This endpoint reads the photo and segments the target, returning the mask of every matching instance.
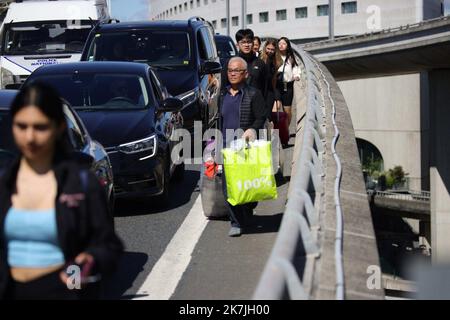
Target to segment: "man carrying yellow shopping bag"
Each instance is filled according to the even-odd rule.
[[[246,84],[246,80],[248,77],[247,64],[243,58],[235,57],[230,59],[227,68],[227,75],[230,84],[224,89],[220,96],[219,106],[220,110],[220,126],[223,137],[224,147],[229,147],[231,143],[236,137],[235,133],[243,132],[242,137],[237,137],[247,141],[254,141],[257,137],[257,131],[263,128],[266,118],[265,101],[261,93],[258,89],[251,87]],[[229,236],[234,237],[241,235],[243,226],[245,226],[251,216],[255,206],[254,203],[248,203],[237,205],[233,205],[227,201],[231,224]],[[225,199],[228,199],[226,177],[226,168],[224,168],[222,185]]]

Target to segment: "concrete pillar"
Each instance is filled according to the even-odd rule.
[[[420,97],[420,129],[421,135],[420,142],[421,174],[421,190],[426,191],[430,191],[430,98],[429,79],[429,75],[427,71],[420,73],[420,88],[421,92]]]
[[[431,223],[432,257],[433,263],[441,264],[450,262],[450,158],[450,69],[430,71],[429,75],[430,93],[430,168],[431,214]]]

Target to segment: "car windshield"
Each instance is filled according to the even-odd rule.
[[[76,21],[72,23],[69,21],[48,21],[46,22],[37,22],[17,23],[7,24],[4,35],[4,52],[8,55],[50,54],[59,53],[81,53],[92,26],[90,21]]]
[[[100,73],[76,73],[74,74],[64,74],[50,75],[46,74],[34,77],[32,81],[41,81],[46,83],[55,88],[63,98],[67,100],[75,109],[144,109],[149,103],[149,96],[144,79],[138,75],[126,74]]]
[[[99,33],[95,35],[93,43],[90,47],[87,60],[92,61],[128,61],[146,63],[156,66],[184,67],[189,66],[191,59],[191,53],[189,35],[184,32],[143,31],[131,31],[129,32]]]
[[[227,39],[216,39],[216,44],[218,52],[220,58],[229,58],[235,56],[237,54],[233,45],[231,41]]]

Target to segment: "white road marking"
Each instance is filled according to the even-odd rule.
[[[182,276],[189,264],[192,257],[192,253],[208,222],[203,213],[201,201],[201,195],[199,195],[189,213],[177,231],[164,252],[153,268],[145,281],[136,294],[135,300],[168,300],[173,295]]]

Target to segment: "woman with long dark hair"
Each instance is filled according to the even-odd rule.
[[[279,94],[276,87],[276,77],[278,68],[282,65],[283,62],[280,53],[278,49],[278,44],[276,39],[268,38],[265,43],[262,51],[261,58],[265,63],[267,68],[266,101],[267,107],[269,108],[268,115],[270,115],[272,109],[277,107],[276,102],[280,103],[280,99]]]
[[[281,99],[283,107],[288,116],[288,125],[290,124],[292,117],[292,106],[294,90],[294,82],[300,80],[300,74],[301,70],[297,63],[290,41],[287,37],[283,37],[278,40],[278,46],[282,60],[282,65],[280,65],[278,69],[277,84],[277,88],[281,95]]]
[[[46,85],[37,83],[25,87],[18,93],[10,109],[13,137],[20,152],[19,156],[0,178],[0,298],[9,299],[80,299],[88,282],[99,280],[101,275],[113,270],[122,250],[122,243],[116,235],[107,208],[107,197],[96,177],[83,164],[71,159],[71,150],[66,138],[67,130],[62,101],[54,90]]]

